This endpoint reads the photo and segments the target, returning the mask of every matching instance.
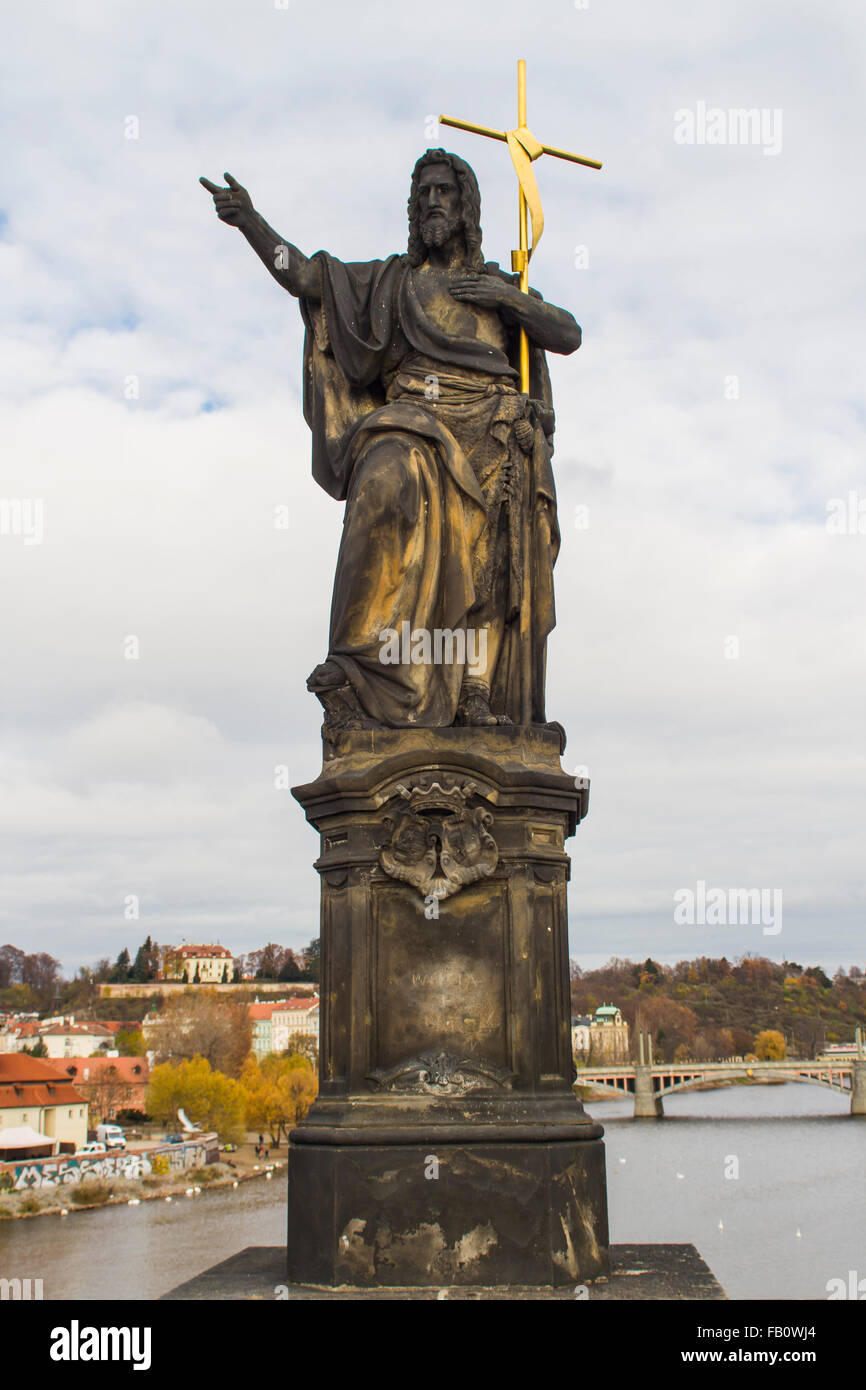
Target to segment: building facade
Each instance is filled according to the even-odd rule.
[[[272,1016],[275,1009],[279,1007],[278,1002],[273,1001],[263,1002],[256,1000],[249,1008],[252,1036],[251,1045],[253,1054],[259,1059],[268,1055],[274,1050],[272,1046]]]
[[[184,945],[169,951],[166,957],[163,972],[166,981],[183,981],[189,984],[232,984],[234,973],[234,959],[230,950],[222,945]]]
[[[574,1055],[582,1060],[588,1060],[591,1046],[591,1033],[592,1017],[588,1016],[572,1016],[572,1050]]]
[[[25,1047],[30,1048],[38,1041],[40,1024],[37,1019],[6,1019],[0,1029],[0,1054],[22,1052]]]
[[[590,1029],[590,1059],[593,1064],[626,1065],[630,1060],[628,1024],[623,1020],[620,1009],[613,1005],[603,1005],[596,1010]]]
[[[88,1056],[97,1052],[108,1054],[116,1051],[115,1034],[119,1026],[94,1022],[70,1022],[50,1024],[39,1029],[39,1035],[51,1059]]]
[[[88,1103],[92,1124],[114,1121],[119,1112],[127,1110],[147,1113],[147,1088],[151,1077],[146,1057],[101,1057],[79,1056],[64,1059],[56,1064],[58,1071],[72,1082]]]
[[[73,1084],[72,1079],[61,1074],[56,1066],[46,1060],[21,1054],[1,1054],[0,1059],[0,1151],[6,1152],[2,1136],[10,1131],[35,1131],[51,1142],[53,1150],[73,1151],[86,1143],[88,1127],[88,1105],[86,1099]]]
[[[254,1055],[260,1058],[272,1053],[277,1055],[294,1050],[301,1039],[311,1040],[318,1046],[319,1026],[319,995],[307,995],[280,1001],[256,1002],[250,1006],[250,1016],[252,1027],[252,1048]]]
[[[293,998],[277,1006],[274,1011],[271,1022],[272,1032],[272,1047],[275,1052],[280,1053],[293,1050],[300,1039],[312,1040],[318,1046],[319,1032],[319,996],[301,998]]]

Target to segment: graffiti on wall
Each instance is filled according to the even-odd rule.
[[[16,1164],[2,1164],[0,1168],[10,1175],[14,1190],[45,1188],[77,1183],[86,1180],[139,1179],[152,1173],[156,1166],[160,1171],[177,1172],[206,1165],[208,1151],[216,1144],[215,1136],[206,1136],[201,1139],[174,1145],[157,1147],[134,1153],[116,1152],[103,1155],[62,1155],[52,1158],[30,1160]],[[163,1154],[165,1159],[154,1166],[153,1159]]]

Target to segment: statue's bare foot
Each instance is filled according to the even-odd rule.
[[[309,691],[316,694],[337,689],[348,684],[346,676],[341,667],[335,663],[327,661],[318,665],[307,679],[306,686]]]
[[[472,694],[460,700],[454,724],[466,726],[479,727],[495,726],[499,723],[499,719],[490,709],[489,700],[480,694]]]

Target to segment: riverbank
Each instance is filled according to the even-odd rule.
[[[246,1144],[226,1158],[216,1163],[174,1174],[152,1174],[140,1179],[87,1180],[57,1187],[0,1193],[0,1221],[47,1215],[66,1217],[78,1212],[109,1206],[127,1205],[160,1200],[166,1202],[194,1199],[204,1191],[220,1188],[238,1189],[240,1185],[256,1179],[269,1180],[286,1165],[284,1159],[261,1159],[256,1156],[254,1144]]]

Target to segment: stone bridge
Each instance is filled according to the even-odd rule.
[[[663,1097],[674,1092],[721,1085],[743,1077],[758,1082],[788,1081],[824,1086],[851,1096],[851,1115],[866,1115],[866,1053],[858,1030],[858,1054],[832,1061],[745,1061],[658,1063],[652,1062],[652,1035],[638,1034],[638,1063],[625,1066],[589,1066],[579,1069],[576,1085],[590,1087],[598,1094],[634,1097],[634,1118],[663,1116]]]

